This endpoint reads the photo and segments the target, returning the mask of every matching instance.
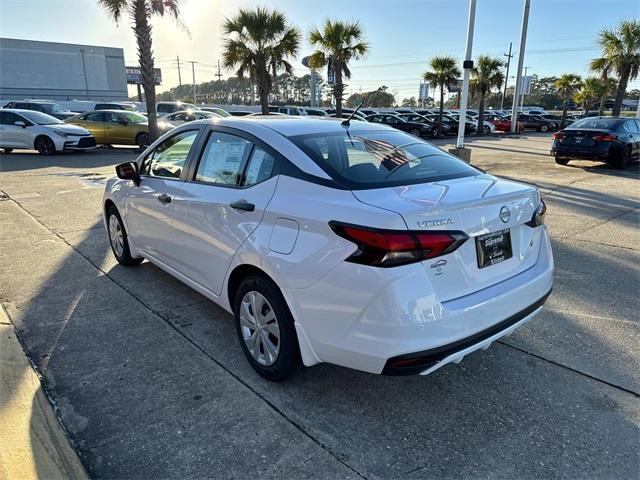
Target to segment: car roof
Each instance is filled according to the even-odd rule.
[[[228,117],[193,121],[190,125],[201,123],[206,124],[212,123],[216,125],[232,127],[233,128],[246,129],[251,126],[259,126],[267,128],[284,136],[292,136],[308,134],[337,133],[343,133],[345,128],[342,124],[343,119],[329,118],[325,117],[276,115],[270,115],[266,116]],[[357,129],[361,127],[367,130],[387,130],[387,127],[357,120],[351,119],[351,127]]]

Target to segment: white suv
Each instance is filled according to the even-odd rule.
[[[306,366],[328,362],[365,371],[392,375],[427,374],[497,340],[530,320],[541,308],[553,285],[553,259],[544,219],[546,208],[536,188],[488,175],[413,136],[381,125],[315,118],[255,117],[196,121],[174,129],[150,146],[137,161],[116,166],[119,179],[109,180],[104,197],[104,218],[115,257],[124,265],[136,265],[146,258],[234,314],[242,350],[255,370],[271,380],[281,380],[292,374],[302,361]]]

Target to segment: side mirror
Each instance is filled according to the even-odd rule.
[[[21,128],[26,128],[27,126],[25,122],[23,121],[15,121],[14,124],[16,126],[23,127]]]
[[[128,162],[117,165],[115,168],[116,172],[118,178],[125,180],[132,180],[136,187],[139,186],[141,179],[138,170],[138,166],[136,162]]]

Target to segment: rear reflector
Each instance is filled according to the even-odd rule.
[[[354,243],[359,248],[346,261],[378,267],[389,267],[413,263],[447,254],[453,252],[469,238],[464,232],[456,231],[411,231],[375,229],[332,221],[329,225],[336,234]]]

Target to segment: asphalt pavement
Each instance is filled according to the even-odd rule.
[[[42,375],[42,385],[91,477],[120,478],[456,478],[637,478],[640,471],[640,196],[638,164],[619,172],[599,163],[577,162],[558,167],[549,155],[550,134],[531,134],[518,137],[489,137],[471,141],[472,162],[490,173],[539,185],[549,208],[547,216],[556,261],[555,288],[542,314],[513,335],[427,377],[382,377],[324,364],[303,370],[288,383],[272,384],[255,375],[241,353],[230,314],[146,261],[135,269],[118,266],[110,252],[100,213],[102,189],[115,164],[135,159],[136,153],[127,148],[43,157],[24,151],[0,156],[0,297],[26,353]]]

